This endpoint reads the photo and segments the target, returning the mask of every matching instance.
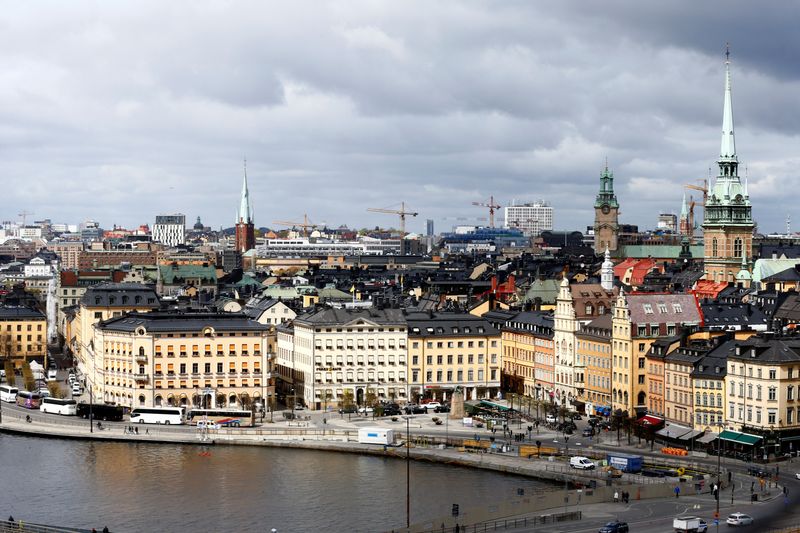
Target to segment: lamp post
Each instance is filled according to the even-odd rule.
[[[410,420],[413,416],[403,416],[407,423],[406,446],[406,480],[407,484],[406,503],[406,526],[408,530],[410,527]]]
[[[291,409],[292,414],[292,418],[294,418],[295,406],[295,391],[294,387],[291,388],[292,406],[292,411]]]
[[[718,436],[717,449],[717,455],[718,459],[717,464],[717,482],[716,486],[717,488],[715,497],[716,499],[716,508],[715,515],[716,531],[719,532],[719,503],[720,499],[721,477],[721,460],[722,450],[721,452],[722,439],[720,438],[722,431],[723,425],[718,425],[720,432]]]

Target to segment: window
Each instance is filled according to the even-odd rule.
[[[646,304],[643,304],[643,309],[646,315],[647,314],[651,314],[655,313],[653,311],[652,305],[648,303],[644,303]]]
[[[658,305],[659,313],[663,313],[665,314],[668,312],[667,307],[665,303],[659,303]]]
[[[711,257],[717,257],[718,255],[718,242],[716,238],[712,238],[712,244]]]
[[[417,355],[413,355],[415,356],[412,356],[412,364],[417,366],[419,357]]]
[[[774,369],[770,369],[769,372],[769,378],[770,380],[774,380],[777,378],[776,375],[776,370]]]
[[[787,389],[787,400],[794,400],[794,387],[790,385]]]
[[[769,387],[768,392],[768,400],[771,401],[775,401],[776,399],[776,387]]]
[[[734,252],[733,257],[737,258],[741,258],[743,254],[741,253],[743,252],[742,239],[737,237],[734,241]]]
[[[794,418],[794,408],[792,407],[788,407],[786,413],[787,424],[793,424]]]
[[[674,314],[675,313],[682,313],[682,308],[680,303],[673,303],[672,305]]]
[[[775,410],[769,410],[768,413],[768,419],[767,423],[773,426],[776,422],[776,414],[777,414]]]

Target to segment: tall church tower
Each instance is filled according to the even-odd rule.
[[[600,254],[607,249],[612,252],[617,250],[618,244],[618,234],[619,230],[618,217],[619,205],[613,189],[613,174],[606,165],[605,169],[601,175],[600,182],[600,189],[595,201],[594,244],[595,253]]]
[[[738,159],[736,154],[733,117],[729,52],[726,51],[726,69],[723,116],[720,156],[718,161],[719,173],[713,186],[709,191],[704,212],[704,263],[705,279],[717,282],[735,282],[736,276],[741,269],[742,257],[751,257],[754,223],[752,217],[752,208],[747,189],[747,183],[742,184],[738,174]]]
[[[245,162],[244,176],[239,209],[235,226],[235,243],[236,251],[240,253],[247,252],[255,247],[255,241],[254,226],[252,218],[252,212],[250,204]]]

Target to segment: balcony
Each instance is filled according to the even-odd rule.
[[[135,361],[140,364],[146,364],[147,360],[147,356],[142,354],[140,354],[135,356]]]
[[[133,376],[136,381],[148,381],[148,374],[142,373],[137,373]]]

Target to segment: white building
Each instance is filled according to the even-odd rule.
[[[401,309],[343,309],[325,308],[297,317],[293,323],[293,328],[278,327],[278,350],[276,363],[283,395],[296,397],[296,401],[316,409],[336,406],[342,402],[346,390],[351,391],[355,402],[363,406],[370,392],[379,401],[394,399],[403,403],[408,398],[407,365],[407,325]]]
[[[556,404],[572,408],[573,402],[577,397],[575,384],[576,348],[575,332],[580,328],[580,323],[577,319],[573,304],[573,300],[568,279],[564,278],[561,282],[554,315],[555,382],[554,386],[556,394],[554,399]]]
[[[181,214],[176,214],[172,215],[157,215],[155,223],[152,229],[152,237],[153,241],[162,243],[168,246],[177,246],[185,243],[185,215]]]
[[[540,200],[535,202],[518,204],[514,201],[511,205],[504,208],[505,212],[505,227],[520,229],[526,236],[533,237],[538,236],[542,231],[553,230],[553,207],[545,201]]]

